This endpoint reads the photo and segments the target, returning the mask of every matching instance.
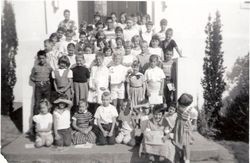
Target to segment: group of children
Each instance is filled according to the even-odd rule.
[[[121,13],[119,22],[115,13],[111,13],[110,17],[105,18],[107,23],[103,23],[99,13],[94,14],[94,25],[83,21],[79,29],[79,42],[77,38],[76,28],[74,21],[70,19],[70,11],[65,9],[64,14],[65,19],[60,23],[56,33],[51,34],[50,38],[44,41],[44,50],[38,51],[36,61],[32,71],[30,79],[35,83],[35,103],[33,120],[35,124],[36,138],[35,147],[50,146],[53,142],[57,146],[66,146],[89,143],[100,145],[122,143],[132,146],[139,144],[141,153],[148,154],[151,161],[155,161],[156,155],[161,160],[167,159],[173,162],[178,153],[187,163],[189,159],[189,139],[192,126],[191,122],[196,116],[190,116],[192,111],[189,106],[192,102],[192,96],[184,93],[178,100],[178,108],[176,104],[175,85],[175,63],[172,58],[174,48],[181,57],[180,49],[172,38],[173,30],[167,28],[167,19],[162,19],[160,23],[161,28],[160,32],[155,32],[153,24],[148,15],[143,16],[133,15],[129,16],[125,13]]]

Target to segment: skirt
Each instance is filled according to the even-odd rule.
[[[94,132],[91,131],[87,134],[82,133],[78,131],[74,130],[73,132],[72,130],[72,140],[73,144],[86,144],[87,142],[93,144],[96,142],[96,134],[95,136]]]
[[[136,106],[136,105],[140,104],[140,103],[145,97],[145,95],[143,93],[143,87],[130,87],[129,90],[129,95],[131,98],[131,100],[132,106]]]

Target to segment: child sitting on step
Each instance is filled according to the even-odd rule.
[[[72,118],[73,122],[72,121],[72,126],[74,130],[72,132],[72,140],[73,144],[83,144],[90,143],[94,144],[96,141],[96,136],[93,131],[92,133],[93,118],[92,114],[87,110],[88,104],[86,100],[80,100],[79,102],[78,111],[74,114]]]
[[[123,100],[123,106],[121,107],[121,111],[118,117],[119,127],[120,127],[120,131],[117,137],[116,138],[116,142],[119,143],[123,143],[130,146],[134,146],[135,145],[134,130],[135,124],[132,115],[132,111],[130,106],[130,102],[127,100]]]
[[[112,105],[110,104],[111,98],[111,96],[109,92],[104,92],[102,95],[102,105],[98,107],[94,116],[96,120],[97,128],[98,126],[97,137],[97,144],[100,145],[111,145],[115,144],[115,129],[116,119],[118,116],[118,114],[116,108]]]
[[[53,141],[52,131],[52,127],[53,119],[51,114],[49,111],[51,107],[51,106],[50,102],[46,99],[41,99],[39,103],[40,103],[39,109],[40,113],[38,115],[34,115],[33,118],[34,123],[35,121],[36,134],[35,147],[39,148],[40,147],[44,146],[44,145],[48,147],[52,145]]]
[[[55,145],[58,146],[70,146],[71,144],[71,137],[70,118],[70,110],[72,106],[72,102],[65,97],[64,96],[61,96],[53,103],[57,105],[53,113],[54,128],[55,140]]]

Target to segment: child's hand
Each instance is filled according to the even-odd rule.
[[[107,136],[110,137],[114,136],[113,135],[113,132],[109,132]]]
[[[59,134],[55,134],[55,140],[57,140],[61,139],[60,135]]]
[[[108,136],[108,132],[107,131],[103,131],[103,136],[106,137]]]

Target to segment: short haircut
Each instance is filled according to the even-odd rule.
[[[113,23],[113,21],[112,16],[111,18],[110,16],[106,18],[106,23],[108,20],[112,20]]]
[[[97,11],[94,15],[94,17],[101,17],[100,13],[98,12]]]
[[[67,45],[67,49],[69,49],[71,47],[75,48],[75,44],[74,43],[70,43]]]
[[[48,108],[48,111],[49,113],[52,106],[48,99],[44,98],[40,100],[39,103],[40,104],[44,103]],[[39,109],[40,111],[40,106]]]
[[[173,29],[172,28],[168,28],[166,31],[166,33],[169,32],[173,32]]]
[[[134,35],[131,40],[134,44],[135,40],[136,39],[138,38],[141,43],[141,40],[139,35],[138,35]]]
[[[158,62],[159,60],[159,59],[158,55],[154,54],[152,54],[149,59],[150,62],[152,62],[155,58]]]
[[[167,19],[163,18],[162,20],[161,18],[160,25],[167,25],[168,22]]]
[[[85,103],[87,107],[88,105],[88,103],[86,99],[80,99],[79,102],[79,106],[81,103]]]
[[[145,24],[148,25],[154,25],[152,21],[149,21]]]
[[[119,26],[118,25],[115,29],[115,33],[120,32],[124,33],[123,32],[123,29]]]
[[[95,25],[96,29],[98,26],[99,25],[103,25],[103,29],[105,26],[105,25],[100,19]]]
[[[80,55],[76,55],[75,58],[75,59],[80,58],[84,60],[85,60],[85,58],[83,54],[78,54]]]
[[[162,104],[156,104],[158,105],[154,105],[153,110],[153,114],[162,113],[164,114],[165,110]]]
[[[134,60],[131,66],[132,68],[136,67],[140,67],[140,62],[138,60]]]
[[[117,18],[117,16],[116,12],[111,12],[110,16],[111,15],[115,15]]]
[[[103,91],[102,98],[103,99],[105,97],[107,97],[111,95],[110,92],[106,91],[104,93]]]
[[[93,27],[90,23],[88,26],[87,24],[86,30],[88,31],[92,31],[93,29]]]
[[[64,15],[66,12],[70,13],[70,10],[66,9],[64,11]]]
[[[141,47],[144,43],[145,44],[148,46],[148,42],[146,40],[142,40],[140,44]]]
[[[41,56],[48,57],[46,55],[46,51],[44,50],[39,50],[37,53],[37,57]]]
[[[124,40],[120,37],[118,37],[115,39],[117,43],[118,40],[121,40],[124,45]]]
[[[81,31],[79,34],[79,38],[81,35],[85,35],[86,36],[87,35],[85,31]]]
[[[179,98],[178,101],[179,105],[181,105],[185,107],[189,106],[193,101],[193,96],[187,93],[183,93]]]
[[[53,43],[52,40],[48,39],[46,39],[45,41],[44,39],[44,44],[47,43],[52,44]]]
[[[65,28],[61,27],[58,27],[57,32],[62,31],[64,34],[66,32]]]
[[[53,41],[52,40],[52,38],[55,37],[57,38],[57,33],[52,33],[49,38],[49,40]]]
[[[67,56],[63,56],[61,57],[60,57],[58,61],[58,65],[61,63],[67,64],[66,65],[68,68],[70,66],[70,62],[68,57]]]

